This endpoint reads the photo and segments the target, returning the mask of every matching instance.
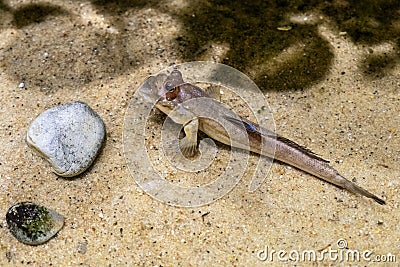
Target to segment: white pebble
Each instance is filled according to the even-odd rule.
[[[30,126],[27,133],[27,141],[28,145],[36,150],[50,162],[55,173],[64,177],[70,177],[75,176],[83,172],[91,165],[98,153],[105,137],[105,127],[103,122],[99,116],[86,104],[82,102],[73,102],[67,104],[56,106],[45,111],[34,120]]]

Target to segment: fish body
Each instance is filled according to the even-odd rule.
[[[156,107],[169,116],[175,122],[184,125],[185,136],[181,141],[181,149],[184,154],[190,156],[194,154],[197,148],[197,133],[199,129],[210,137],[222,143],[242,149],[246,149],[264,156],[270,157],[295,167],[346,190],[372,199],[381,205],[386,204],[384,200],[358,186],[341,175],[325,160],[308,149],[261,126],[247,119],[235,114],[223,104],[216,101],[199,101],[203,98],[211,99],[211,94],[192,84],[184,82],[181,73],[175,69],[169,75],[158,81],[150,81],[142,93],[146,96],[152,95],[157,97]],[[212,119],[201,114],[213,115]]]

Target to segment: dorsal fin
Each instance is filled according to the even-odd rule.
[[[329,163],[329,161],[322,158],[309,149],[294,142],[284,137],[277,135],[276,134],[276,139],[279,141],[284,143],[292,147],[297,149],[307,155],[315,159],[320,160],[324,162]]]
[[[240,127],[243,126],[248,134],[248,135],[257,139],[260,139],[263,134],[259,131],[259,125],[256,124],[239,116],[238,115],[239,119],[228,116],[224,116],[225,119],[236,125]]]
[[[260,126],[247,120],[243,118],[238,119],[226,116],[225,117],[226,119],[231,122],[239,126],[243,126],[249,134],[254,135],[254,134],[266,136],[273,138],[276,138],[276,140],[286,144],[298,150],[312,158],[322,161],[326,163],[329,163],[329,161],[324,159],[320,157],[312,151],[307,148],[296,143],[284,137],[278,135],[274,133],[268,134],[269,131],[265,130],[265,131],[259,129]]]
[[[210,86],[208,87],[204,90],[204,91],[208,97],[213,98],[220,101],[221,95],[220,89],[214,86]]]

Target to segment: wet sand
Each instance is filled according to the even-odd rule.
[[[0,169],[0,261],[3,266],[75,266],[81,264],[85,266],[261,266],[280,263],[277,253],[263,261],[261,250],[284,250],[294,258],[308,249],[320,254],[324,250],[373,252],[370,257],[392,254],[400,260],[400,242],[396,236],[400,214],[398,210],[400,167],[400,81],[398,4],[373,5],[362,13],[362,4],[343,2],[307,5],[299,1],[287,7],[261,1],[246,5],[241,2],[173,1],[50,1],[0,1],[0,90],[1,94]],[[273,112],[277,132],[311,149],[327,160],[347,178],[386,200],[387,205],[381,206],[370,200],[347,192],[284,164],[274,163],[262,186],[253,193],[247,192],[251,177],[245,175],[230,193],[211,204],[196,208],[171,207],[152,198],[140,189],[129,171],[124,157],[122,137],[125,113],[135,91],[147,77],[173,64],[193,60],[206,60],[224,63],[239,69],[255,81],[265,95]],[[46,108],[72,101],[84,101],[104,119],[107,131],[107,141],[99,157],[88,171],[73,179],[57,178],[48,164],[27,146],[25,137],[29,124]],[[32,247],[20,243],[8,232],[5,215],[9,206],[21,201],[31,201],[55,210],[66,217],[65,227],[46,244]],[[155,111],[148,127],[158,129],[165,116]],[[340,261],[326,257],[321,265],[335,264]],[[196,178],[195,174],[176,178],[181,181]],[[341,249],[338,240],[346,240],[348,249]],[[360,256],[360,265],[374,265]],[[318,261],[306,261],[299,265],[317,265]],[[161,133],[155,130],[151,133],[157,139]],[[159,166],[167,171],[169,166]]]

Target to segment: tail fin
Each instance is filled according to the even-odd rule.
[[[364,196],[372,199],[381,205],[385,205],[386,203],[384,200],[371,193],[364,189],[351,182],[346,179],[346,183],[344,184],[344,188],[351,192],[356,194],[360,194]]]

